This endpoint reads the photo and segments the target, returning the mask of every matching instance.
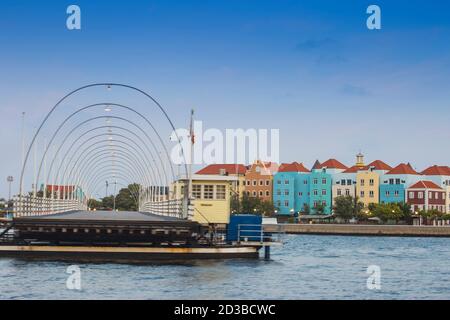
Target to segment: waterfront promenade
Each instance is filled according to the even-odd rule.
[[[305,234],[328,235],[345,235],[378,236],[403,236],[426,237],[450,237],[450,226],[424,226],[402,225],[365,225],[343,224],[281,224],[277,225],[265,225],[263,230],[270,232],[281,231],[290,234]]]

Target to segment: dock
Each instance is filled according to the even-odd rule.
[[[278,224],[276,225],[264,225],[264,231],[269,232],[281,231],[287,234],[303,234],[326,235],[373,236],[399,236],[422,237],[450,237],[450,226],[435,226],[423,225],[419,226],[413,225],[372,225],[350,224]]]

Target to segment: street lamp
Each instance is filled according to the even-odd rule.
[[[8,216],[10,206],[11,198],[11,185],[14,180],[13,176],[8,176],[7,179],[7,181],[9,185],[8,201],[7,206],[7,214]]]

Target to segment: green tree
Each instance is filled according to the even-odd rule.
[[[333,211],[336,216],[346,221],[352,218],[362,218],[362,209],[364,208],[364,204],[358,201],[358,197],[346,196],[340,196],[335,198],[335,204],[333,207]]]
[[[304,204],[302,210],[301,209],[302,214],[310,214],[310,208],[309,204],[305,203]]]
[[[389,220],[393,220],[397,221],[403,218],[404,215],[403,212],[397,203],[380,203],[375,206],[372,211],[373,215],[379,218],[383,221],[385,222]]]
[[[326,207],[323,203],[319,201],[314,208],[314,212],[318,215],[323,215],[325,212]]]

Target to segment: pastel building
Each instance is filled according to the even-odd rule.
[[[203,224],[215,223],[218,224],[228,224],[229,222],[231,210],[231,190],[236,184],[239,177],[235,176],[204,174],[202,175],[194,174],[192,178],[192,192],[194,208],[194,213],[193,220]],[[173,183],[170,188],[171,199],[182,199],[184,195],[185,187],[188,180],[187,177],[182,177]]]
[[[374,204],[379,203],[379,195],[380,181],[381,177],[385,175],[389,171],[393,168],[380,160],[375,160],[367,165],[357,172],[356,177],[356,194],[360,202],[364,203],[365,207],[369,206],[369,204],[374,203]]]
[[[415,183],[422,179],[422,175],[413,169],[410,164],[402,163],[392,169],[382,176],[380,182],[380,203],[397,203],[406,201],[406,189]]]
[[[311,171],[309,191],[310,195],[310,209],[312,214],[317,214],[317,207],[321,204],[324,208],[323,214],[331,214],[332,210],[332,188],[333,182],[339,174],[348,169],[345,165],[335,159],[330,159],[322,163],[316,161]]]
[[[248,196],[260,198],[261,200],[268,201],[272,201],[273,183],[273,174],[277,172],[278,168],[278,164],[271,162],[265,162],[257,160],[250,167],[245,174],[245,191]]]
[[[355,165],[341,172],[334,174],[332,178],[332,185],[333,205],[334,207],[335,198],[342,196],[348,196],[355,197],[356,193],[356,180],[357,174],[360,170],[364,168],[364,156],[360,153],[356,155],[356,161]]]
[[[278,214],[287,215],[293,214],[295,212],[304,212],[305,206],[309,206],[309,197],[310,171],[301,163],[294,162],[289,164],[285,163],[281,164],[273,179],[273,196],[274,206],[278,209]]]
[[[244,194],[245,188],[245,175],[247,171],[247,167],[242,164],[211,164],[196,172],[196,174],[201,175],[217,175],[235,177],[238,179],[233,179],[231,189],[231,193],[240,197]]]
[[[439,186],[444,190],[446,195],[445,212],[450,214],[450,167],[446,166],[441,166],[435,165],[428,168],[421,172],[424,177],[425,175],[427,180],[429,180],[433,182]]]
[[[446,191],[434,182],[430,181],[422,181],[422,180],[410,186],[407,190],[407,203],[411,205],[412,212],[418,212],[422,210],[437,210],[441,212],[445,212],[446,196]]]

